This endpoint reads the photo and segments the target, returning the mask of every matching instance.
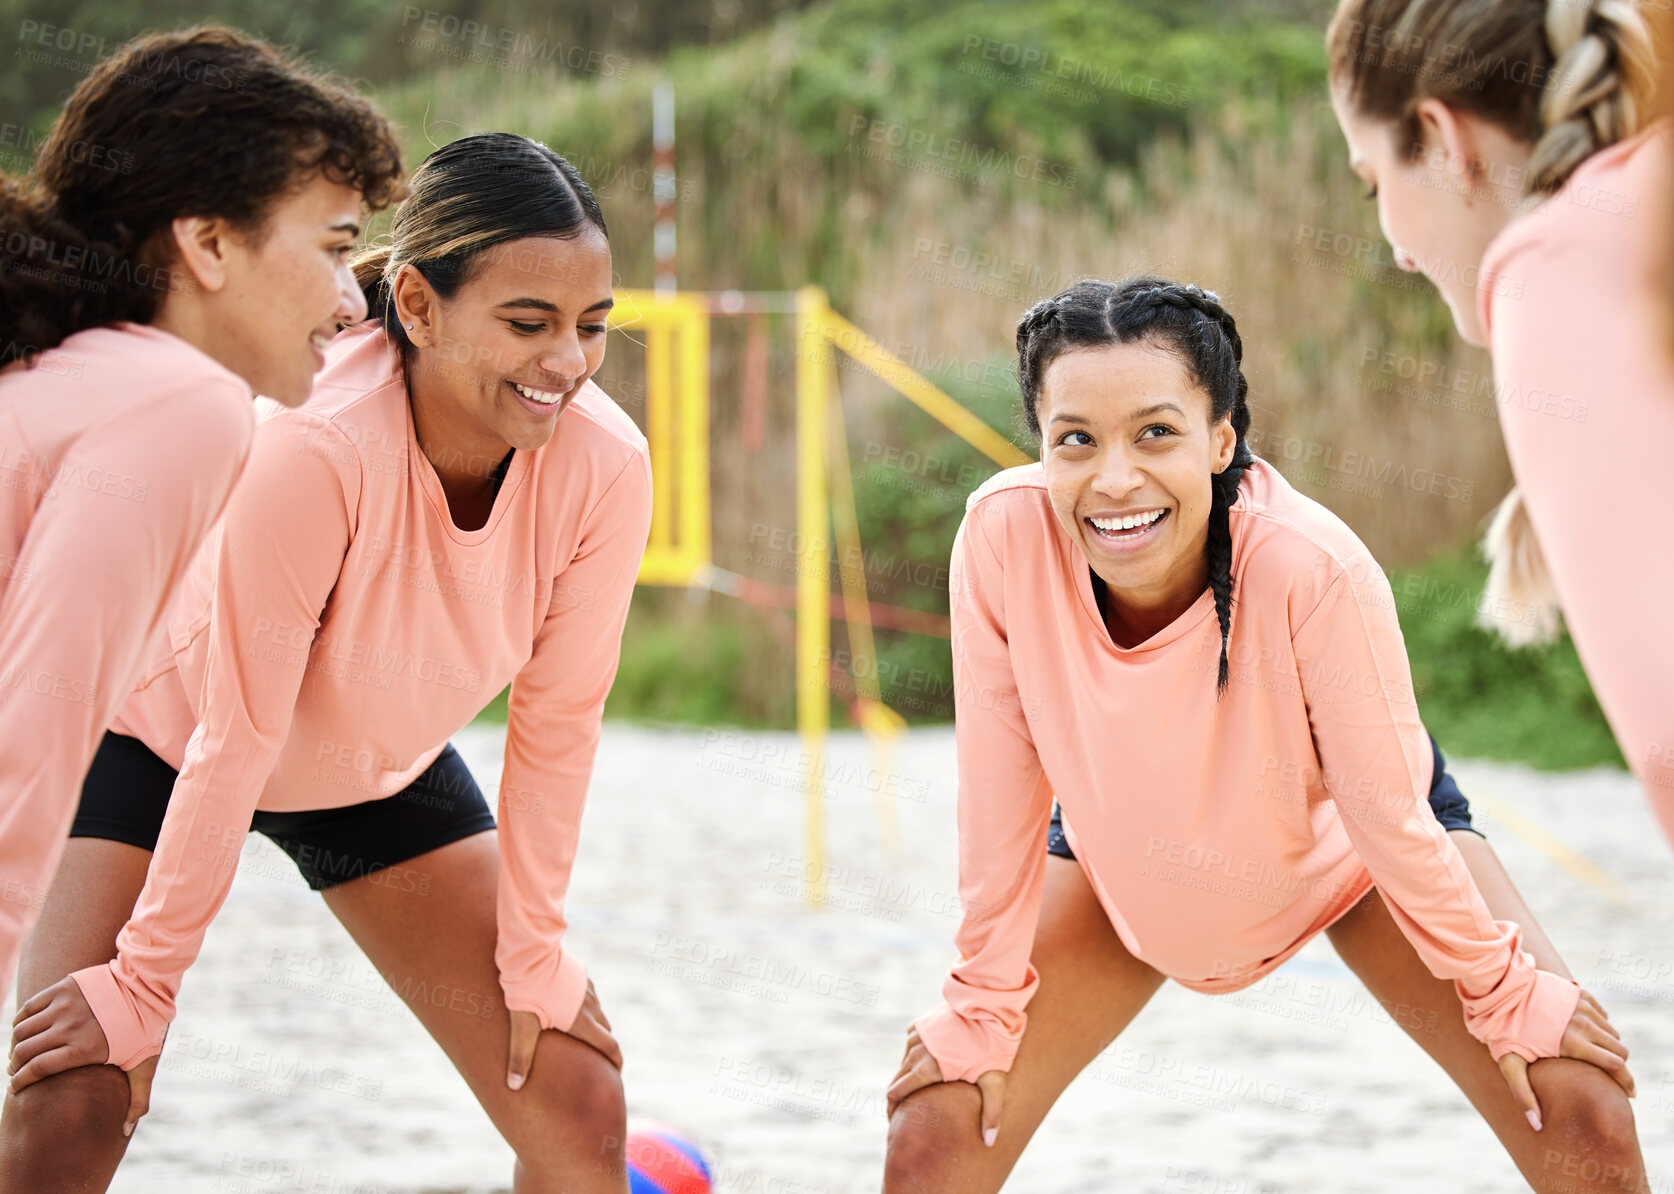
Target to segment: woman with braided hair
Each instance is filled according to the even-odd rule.
[[[1241,343],[1232,317],[1210,292],[1144,276],[1120,284],[1086,280],[1031,309],[1017,331],[1025,422],[1041,442],[1041,462],[999,473],[970,497],[951,563],[962,919],[942,1005],[916,1021],[888,1099],[891,1121],[884,1191],[997,1191],[1057,1096],[1134,1018],[1167,977],[1203,993],[1237,992],[1270,973],[1321,931],[1384,1007],[1426,1010],[1397,1020],[1467,1094],[1537,1191],[1638,1190],[1643,1178],[1623,1045],[1593,997],[1530,955],[1520,925],[1494,916],[1427,799],[1436,757],[1419,719],[1389,583],[1352,530],[1251,452]],[[1058,801],[1066,849],[1044,849]]]
[[[1461,337],[1491,350],[1500,423],[1517,486],[1497,511],[1484,542],[1492,562],[1484,611],[1513,610],[1522,617],[1483,619],[1517,643],[1552,639],[1561,609],[1589,678],[1631,769],[1644,785],[1666,833],[1674,842],[1674,636],[1666,630],[1664,607],[1674,568],[1664,545],[1674,524],[1674,491],[1664,483],[1666,446],[1674,439],[1674,348],[1668,336],[1674,181],[1674,122],[1656,115],[1666,66],[1639,6],[1624,0],[1342,0],[1328,32],[1333,101],[1356,170],[1367,182],[1398,265],[1430,276],[1450,308]]]

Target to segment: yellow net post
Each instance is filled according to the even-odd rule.
[[[844,416],[840,399],[831,403],[831,509],[843,591],[851,671],[855,684],[860,723],[875,749],[873,773],[878,777],[874,800],[882,845],[890,857],[900,856],[898,819],[889,786],[892,743],[905,726],[904,720],[882,702],[863,551],[860,539]]]
[[[826,476],[829,387],[833,357],[824,332],[829,309],[823,290],[809,286],[796,292],[796,404],[798,545],[796,641],[797,719],[805,764],[806,896],[810,903],[823,903],[825,883],[823,831],[823,750],[829,727],[828,663],[830,656],[830,598],[827,533],[829,507]]]
[[[833,344],[1002,467],[1013,467],[1031,463],[1031,458],[1002,435],[838,314],[827,311],[826,322]]]
[[[711,566],[709,424],[709,352],[710,318],[706,299],[700,294],[678,293],[665,296],[637,290],[619,290],[610,321],[612,330],[635,330],[644,334],[646,391],[646,433],[652,460],[654,518],[638,578],[641,584],[706,586]]]
[[[673,359],[674,327],[664,319],[652,319],[646,327],[646,435],[651,458],[651,469],[653,478],[675,475],[672,465],[677,444],[674,419],[675,389]],[[666,485],[653,485],[653,509],[649,549],[662,553],[673,553],[675,530],[672,515],[673,489]]]
[[[826,883],[824,839],[824,755],[830,720],[830,551],[835,523],[860,722],[871,741],[882,786],[876,796],[881,838],[889,851],[898,850],[896,811],[888,790],[891,748],[905,728],[904,719],[882,702],[845,433],[831,434],[836,350],[841,350],[1004,468],[1029,461],[1029,456],[833,310],[821,288],[808,286],[795,293],[797,458],[796,704],[805,771],[806,896],[811,903],[824,903]],[[625,289],[617,292],[611,328],[643,331],[646,354],[646,429],[653,459],[653,523],[638,579],[641,584],[711,587],[717,574],[710,559],[709,356],[711,305],[704,295],[688,292],[664,293]]]
[[[709,353],[710,319],[706,303],[699,297],[683,314],[678,370],[682,436],[679,519],[682,551],[693,567],[692,583],[702,583],[711,558],[709,422]]]

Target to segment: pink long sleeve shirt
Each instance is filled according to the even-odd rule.
[[[1516,925],[1491,919],[1460,855],[1428,806],[1433,754],[1416,710],[1407,660],[1388,582],[1352,530],[1259,459],[1247,470],[1230,517],[1235,585],[1228,691],[1215,698],[1221,637],[1210,591],[1170,625],[1132,649],[1115,646],[1097,609],[1086,558],[1054,516],[1039,464],[1006,470],[973,494],[955,544],[950,572],[956,711],[960,896],[964,911],[942,1005],[915,1022],[945,1081],[1010,1068],[1038,979],[1029,957],[1042,899],[1049,817],[1056,795],[1072,849],[1123,944],[1138,958],[1195,991],[1232,992],[1258,980],[1345,913],[1376,884],[1398,924],[1433,973],[1456,981],[1470,1030],[1498,1055],[1555,1056],[1580,990],[1572,981],[1535,969]]]
[[[28,367],[16,361],[0,372],[0,984],[9,983],[21,947],[60,857],[84,776],[102,734],[139,673],[147,637],[159,624],[196,548],[224,506],[245,463],[254,431],[252,394],[242,379],[184,340],[151,326],[122,323],[76,333]]]
[[[1674,337],[1670,331],[1671,213],[1674,202],[1674,123],[1666,120],[1585,160],[1556,195],[1503,230],[1484,256],[1478,300],[1481,323],[1489,337],[1500,421],[1511,464],[1579,656],[1630,767],[1643,784],[1670,840],[1674,843],[1674,630],[1667,613],[1674,596],[1674,485],[1670,485],[1669,451],[1674,442]]]
[[[180,771],[142,894],[111,963],[74,973],[108,1040],[111,1063],[128,1069],[159,1050],[181,981],[228,890],[252,812],[332,808],[388,797],[407,787],[505,684],[512,686],[497,817],[501,858],[496,957],[507,1008],[535,1012],[544,1028],[569,1029],[586,994],[585,968],[564,946],[564,899],[606,698],[650,520],[650,470],[645,440],[632,421],[591,382],[570,403],[545,446],[515,453],[485,526],[468,532],[456,528],[435,470],[417,443],[399,358],[382,330],[367,322],[337,336],[308,405],[288,411],[263,402],[247,475],[189,576],[147,673],[112,728],[138,738]]]

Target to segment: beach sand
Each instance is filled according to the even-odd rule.
[[[804,804],[794,735],[606,725],[569,899],[570,946],[586,963],[623,1049],[630,1116],[685,1130],[712,1160],[718,1190],[757,1194],[847,1194],[878,1189],[884,1139],[883,1091],[900,1058],[907,1021],[935,1003],[956,923],[953,746],[949,729],[915,730],[898,743],[886,778],[864,737],[844,732],[830,742],[834,779],[825,798],[828,904],[816,909],[804,900]],[[253,836],[234,889],[186,983],[146,1117],[112,1188],[122,1194],[472,1192],[509,1190],[512,1156],[445,1059],[275,847]],[[1459,1194],[1527,1189],[1495,1140],[1448,1080],[1368,996],[1320,937],[1270,979],[1240,995],[1210,998],[1167,984],[1125,1035],[1067,1091],[1025,1154],[1007,1190],[1046,1194],[1123,1190],[1188,1194],[1445,1190]],[[1556,775],[1459,760],[1454,771],[1526,898],[1580,980],[1603,1001],[1634,1053],[1640,1131],[1657,1192],[1674,1190],[1674,860],[1631,779],[1607,770]],[[485,787],[499,777],[500,730],[475,725],[454,740]],[[1562,865],[1536,843],[1543,832],[1596,866]]]

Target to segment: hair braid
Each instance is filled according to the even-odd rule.
[[[1543,31],[1554,61],[1551,86],[1541,94],[1540,105],[1541,134],[1531,153],[1529,192],[1549,195],[1559,189],[1582,162],[1601,149],[1638,132],[1648,114],[1642,110],[1657,88],[1657,61],[1644,19],[1629,0],[1594,0],[1590,5],[1561,0],[1547,4]]]
[[[1229,684],[1229,652],[1234,593],[1230,516],[1244,471],[1256,459],[1246,440],[1250,424],[1247,381],[1242,371],[1242,341],[1233,318],[1214,292],[1153,277],[1138,277],[1119,284],[1092,280],[1080,282],[1029,310],[1018,325],[1019,377],[1026,424],[1038,438],[1040,431],[1038,408],[1040,382],[1051,361],[1067,349],[1151,340],[1180,358],[1211,399],[1211,421],[1228,418],[1237,438],[1232,459],[1227,468],[1211,477],[1211,506],[1205,552],[1208,576],[1222,636],[1216,693],[1223,696]]]
[[[1363,115],[1389,122],[1415,154],[1424,141],[1414,109],[1426,97],[1489,120],[1532,148],[1524,187],[1529,195],[1550,196],[1561,189],[1587,157],[1643,131],[1670,95],[1661,52],[1644,4],[1630,0],[1340,0],[1327,34],[1330,76]],[[1518,488],[1514,486],[1496,509],[1482,547],[1491,564],[1478,622],[1514,645],[1552,640],[1559,626],[1557,594]],[[1538,612],[1532,622],[1504,620],[1490,611],[1527,606]],[[1445,60],[1434,47],[1453,47],[1455,55]],[[1522,72],[1505,69],[1513,63],[1527,66]]]
[[[1017,328],[1016,345],[1019,356],[1019,383],[1022,394],[1025,422],[1029,433],[1038,438],[1041,433],[1037,415],[1039,379],[1044,372],[1044,363],[1039,360],[1040,353],[1055,332],[1061,332],[1058,297],[1039,301],[1025,313]]]

